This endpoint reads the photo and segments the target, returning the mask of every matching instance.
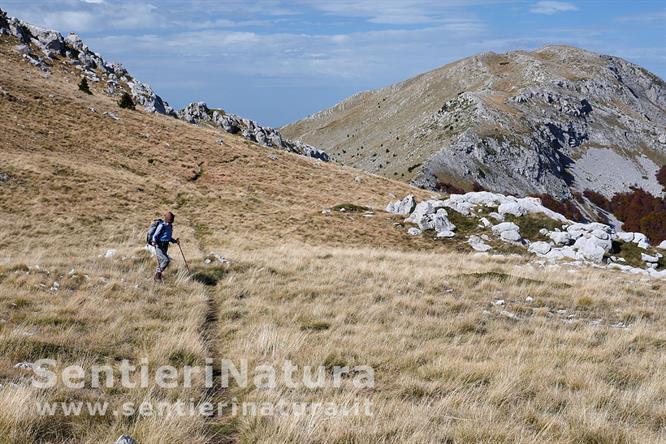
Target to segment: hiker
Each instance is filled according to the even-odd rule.
[[[162,280],[162,274],[169,264],[170,262],[170,258],[167,253],[168,253],[169,242],[179,244],[179,239],[172,238],[173,224],[175,217],[173,213],[167,212],[164,217],[163,221],[159,222],[152,236],[152,245],[154,245],[158,261],[158,265],[154,279],[158,282]]]

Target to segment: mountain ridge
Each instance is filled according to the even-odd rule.
[[[659,165],[666,164],[666,84],[650,71],[613,56],[606,56],[570,46],[551,45],[534,51],[512,51],[502,54],[487,52],[454,62],[387,87],[359,93],[326,110],[320,111],[281,129],[285,135],[322,147],[342,163],[406,181],[433,190],[446,183],[469,191],[476,184],[493,191],[519,195],[549,194],[559,199],[572,199],[572,192],[592,189],[609,197],[635,184],[659,196],[661,188],[654,177]],[[595,163],[609,167],[611,176],[595,173]]]
[[[325,161],[330,161],[330,156],[322,150],[298,141],[287,140],[275,129],[263,126],[252,120],[227,113],[223,109],[209,110],[204,102],[194,102],[177,112],[147,84],[134,78],[121,63],[108,63],[99,53],[91,50],[76,33],[71,33],[64,37],[57,31],[36,26],[14,17],[9,16],[0,8],[0,35],[11,35],[17,38],[20,44],[15,48],[26,61],[39,68],[47,75],[55,60],[60,59],[65,60],[68,65],[79,70],[81,75],[90,83],[101,85],[97,88],[105,95],[120,98],[124,92],[129,94],[133,101],[143,107],[144,111],[170,116],[194,124],[205,124],[233,134],[242,133],[246,140],[268,147],[273,147]]]

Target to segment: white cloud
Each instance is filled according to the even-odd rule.
[[[35,0],[30,2],[10,3],[11,8],[8,12],[30,23],[59,31],[65,34],[69,32],[83,33],[88,32],[99,32],[111,30],[148,29],[163,26],[165,27],[171,23],[166,18],[163,11],[150,4],[133,3],[123,0],[112,4],[101,0],[63,0],[59,2],[39,1]]]
[[[461,7],[497,3],[509,3],[513,0],[366,0],[362,1],[354,0],[300,0],[301,3],[326,14],[342,17],[352,17],[363,18],[371,23],[391,25],[414,25],[431,23],[436,23],[447,17],[460,13]]]
[[[540,1],[531,6],[530,12],[540,14],[545,14],[550,15],[555,14],[560,12],[575,11],[579,9],[575,4],[567,2],[555,1]]]
[[[633,15],[621,16],[616,19],[621,22],[636,23],[657,23],[663,26],[666,22],[666,10],[662,10],[658,11]]]
[[[85,31],[95,29],[98,20],[94,14],[84,11],[62,11],[58,12],[50,12],[43,15],[39,24],[49,28],[61,30],[72,30]]]

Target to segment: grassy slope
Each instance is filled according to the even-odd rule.
[[[14,408],[0,410],[0,434],[9,442],[51,441],[108,442],[127,431],[144,443],[173,442],[280,441],[341,442],[468,441],[656,442],[664,439],[665,410],[663,299],[662,284],[590,269],[564,274],[559,270],[526,268],[521,258],[496,259],[452,252],[423,238],[410,238],[383,212],[367,219],[362,213],[323,215],[322,208],[349,203],[381,209],[389,194],[420,193],[399,183],[281,152],[271,161],[266,150],[227,134],[219,145],[220,134],[165,117],[121,110],[111,100],[96,92],[92,98],[77,91],[78,80],[55,67],[47,80],[17,57],[6,40],[0,46],[0,86],[12,96],[0,95],[0,150],[8,180],[0,184],[0,400]],[[14,363],[55,356],[63,364],[148,359],[151,364],[201,363],[205,355],[279,364],[286,358],[300,366],[339,363],[372,365],[376,370],[377,388],[359,393],[348,387],[335,392],[302,390],[205,392],[200,381],[182,392],[161,390],[33,391],[20,379],[29,376]],[[195,398],[217,399],[350,401],[369,398],[374,402],[374,417],[255,418],[38,418],[29,407],[33,399],[104,399],[116,404],[125,400]],[[176,234],[184,240],[185,252],[196,271],[220,278],[216,287],[205,286],[188,279],[177,256],[165,287],[150,283],[153,261],[140,249],[146,222],[169,207],[177,213]],[[202,258],[212,250],[231,258],[231,267],[217,268],[203,265]],[[202,161],[203,174],[195,183],[186,180]],[[619,320],[633,324],[630,330],[608,327]],[[119,251],[113,258],[98,257],[109,247]],[[120,122],[102,115],[105,110],[119,114]],[[506,308],[491,304],[500,298],[508,301]],[[507,319],[505,309],[521,319]]]

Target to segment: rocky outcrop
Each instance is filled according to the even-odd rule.
[[[0,10],[0,35],[9,34],[9,24],[6,12]]]
[[[417,203],[411,194],[402,200],[389,203],[385,211],[405,218],[403,223],[408,226],[408,233],[412,235],[423,235],[433,231],[435,239],[459,236],[456,232],[456,227],[449,219],[448,209],[468,218],[478,221],[476,233],[466,233],[467,243],[474,251],[485,252],[493,250],[493,245],[510,244],[523,247],[530,253],[548,261],[566,260],[612,267],[656,277],[666,277],[666,269],[659,269],[663,255],[651,247],[646,236],[641,233],[618,232],[608,225],[599,223],[577,223],[543,206],[538,198],[518,198],[490,192],[473,192],[451,195],[444,199],[432,199]],[[625,265],[626,260],[615,250],[625,244],[634,244],[634,248],[642,249],[640,257],[642,267]],[[523,221],[530,233],[529,238],[521,233]],[[535,234],[533,224],[540,222],[545,225]],[[493,224],[486,215],[498,222]],[[513,219],[504,222],[509,216]]]
[[[58,32],[41,28],[33,25],[26,24],[25,26],[29,31],[32,36],[32,40],[41,50],[47,57],[56,57],[65,55],[65,45],[63,37]]]
[[[148,84],[135,80],[126,82],[130,89],[133,100],[147,111],[162,114],[170,115],[175,117],[176,115],[173,109],[156,94]]]
[[[188,105],[183,109],[177,112],[178,118],[192,124],[203,122],[209,122],[211,119],[210,115],[211,113],[205,102],[193,102]]]
[[[156,94],[150,86],[133,78],[122,65],[115,63],[107,63],[99,54],[92,51],[81,39],[77,34],[71,33],[65,37],[56,31],[42,28],[21,21],[15,18],[8,18],[5,12],[0,10],[0,34],[12,35],[25,45],[16,48],[18,52],[22,53],[25,60],[44,71],[48,71],[55,61],[61,61],[80,70],[82,76],[95,83],[103,82],[105,93],[112,96],[120,96],[124,92],[128,92],[132,97],[135,103],[141,105],[146,111],[168,115],[175,117],[175,112],[161,97]]]
[[[408,195],[403,199],[399,201],[389,203],[385,210],[387,212],[398,215],[407,216],[411,214],[414,210],[416,206],[416,201],[413,195]]]
[[[317,159],[326,162],[331,160],[327,153],[315,147],[296,141],[284,139],[278,130],[268,127],[263,127],[253,120],[247,119],[219,110],[211,110],[205,102],[194,102],[189,104],[177,113],[178,118],[192,124],[209,124],[232,134],[242,134],[245,139],[259,144],[266,147],[275,148]]]

